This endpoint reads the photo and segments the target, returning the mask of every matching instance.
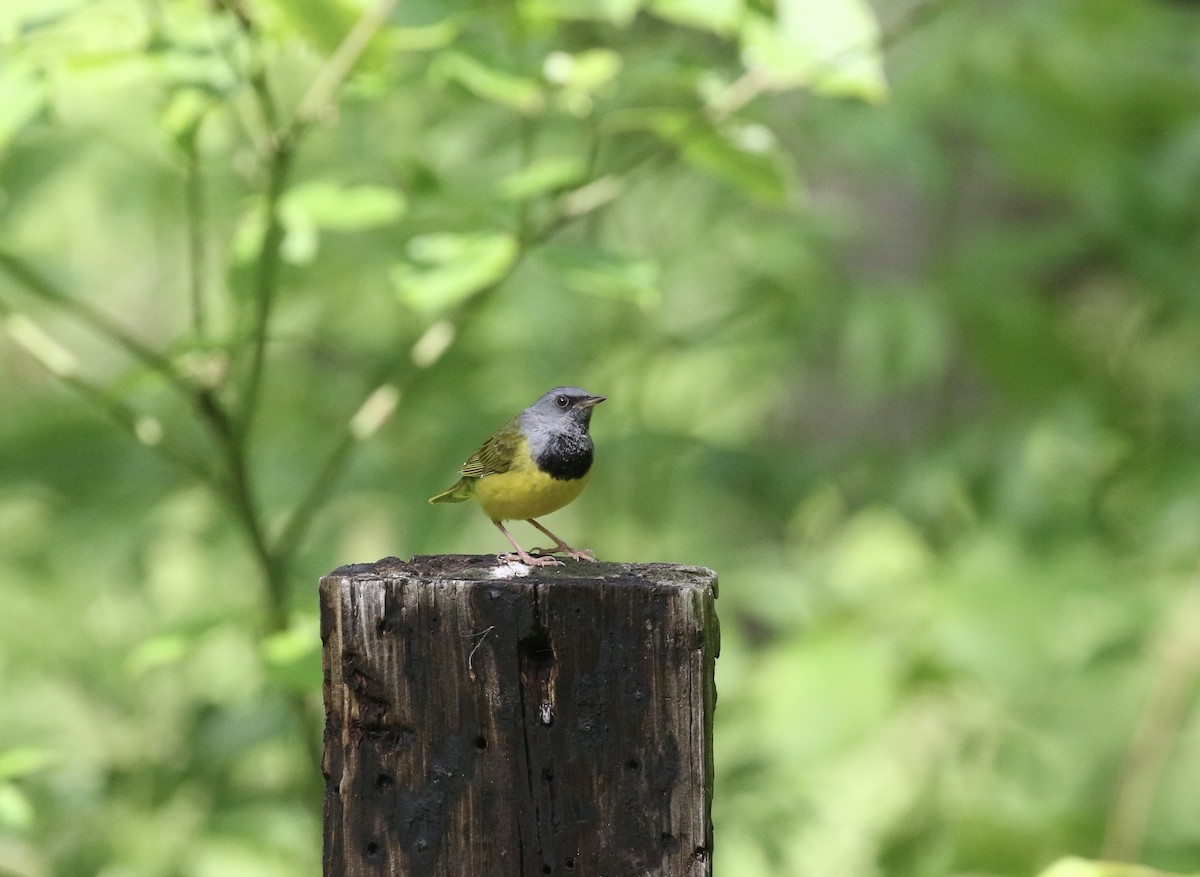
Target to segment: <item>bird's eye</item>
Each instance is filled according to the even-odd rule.
[[[564,395],[559,395],[555,400],[556,405],[561,408],[567,408],[570,404],[570,400],[568,396]]]

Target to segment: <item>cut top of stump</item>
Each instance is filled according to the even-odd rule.
[[[630,563],[565,561],[563,566],[531,567],[519,563],[501,561],[494,555],[417,555],[406,561],[398,557],[387,557],[375,562],[344,565],[332,571],[326,578],[372,581],[401,578],[430,580],[477,581],[522,579],[553,584],[587,584],[599,586],[632,586],[711,590],[713,598],[717,596],[717,573],[704,567],[666,563]]]

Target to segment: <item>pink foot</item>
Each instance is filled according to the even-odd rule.
[[[528,553],[522,551],[519,553],[505,553],[497,555],[499,560],[507,562],[519,562],[531,566],[562,566],[564,563],[551,556],[543,556],[537,557],[533,556]]]
[[[551,548],[535,548],[531,550],[542,556],[548,556],[557,553],[562,553],[575,560],[580,561],[597,562],[593,550],[578,550],[564,544]]]

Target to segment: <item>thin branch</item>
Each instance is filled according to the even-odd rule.
[[[49,351],[37,351],[34,344],[27,340],[23,344],[36,362],[57,380],[81,396],[98,411],[113,421],[141,444],[150,448],[165,460],[205,480],[211,480],[212,474],[202,461],[193,456],[186,448],[176,445],[171,437],[165,433],[159,421],[151,416],[140,413],[123,400],[103,387],[92,383],[79,376],[66,352],[58,353],[52,345]],[[27,318],[17,316],[16,310],[7,302],[0,300],[0,316],[6,320]],[[32,323],[26,322],[28,332],[42,333]],[[20,343],[15,328],[9,323],[10,334]],[[47,338],[36,346],[41,347],[55,344]]]
[[[306,536],[317,513],[326,500],[348,464],[352,452],[358,441],[347,427],[339,437],[307,489],[288,516],[276,542],[277,550],[282,553],[296,551]]]
[[[279,128],[279,114],[266,75],[255,23],[238,0],[216,0],[216,4],[231,15],[247,38],[254,55],[251,69],[247,75],[247,79],[255,96],[267,130],[273,135]]]
[[[381,0],[364,12],[317,74],[300,102],[293,123],[286,129],[279,129],[275,122],[277,115],[264,79],[255,89],[263,106],[264,116],[273,129],[265,206],[266,224],[256,268],[251,361],[243,389],[237,433],[248,436],[258,405],[265,366],[270,323],[278,288],[284,230],[279,213],[279,204],[289,184],[297,146],[308,125],[318,120],[334,100],[337,92],[399,0]],[[253,32],[253,24],[238,9],[239,20],[248,32]],[[232,0],[222,0],[228,9]]]
[[[924,0],[915,4],[889,26],[883,28],[874,39],[847,46],[816,62],[809,71],[804,87],[811,91],[834,77],[845,62],[859,55],[872,51],[882,54],[926,24],[958,0]],[[756,67],[747,70],[719,95],[720,99],[708,102],[705,108],[714,121],[719,121],[739,110],[762,94],[775,89],[769,77]]]
[[[193,133],[192,141],[187,144],[185,176],[185,216],[188,233],[188,250],[189,286],[192,330],[197,339],[202,341],[207,336],[207,324],[205,294],[206,282],[205,207],[203,184],[198,147]]]
[[[295,123],[297,127],[319,121],[333,104],[338,91],[367,48],[371,40],[386,22],[400,0],[380,0],[372,8],[366,9],[315,77],[298,105]]]
[[[1130,742],[1123,771],[1109,816],[1101,853],[1104,858],[1121,861],[1138,861],[1158,790],[1173,748],[1182,734],[1200,676],[1200,573],[1195,579],[1174,609],[1172,622],[1160,637],[1153,674],[1145,704]]]
[[[287,629],[290,618],[288,584],[290,555],[272,549],[261,522],[261,517],[253,495],[242,439],[236,432],[225,411],[211,392],[206,389],[199,394],[200,415],[209,423],[217,438],[231,479],[221,492],[244,530],[263,579],[266,610],[266,634],[277,633]],[[318,738],[319,724],[303,696],[288,693],[287,700],[298,724],[302,744],[312,764],[319,769],[323,756]]]
[[[287,188],[294,158],[294,142],[289,136],[278,136],[273,143],[267,190],[265,196],[266,225],[256,265],[253,298],[253,320],[251,330],[251,361],[239,403],[240,415],[236,430],[239,435],[248,435],[257,409],[265,365],[270,322],[277,293],[282,256],[281,252],[284,230],[279,211],[280,201]]]
[[[0,267],[29,292],[42,300],[50,303],[79,320],[124,350],[134,359],[150,370],[158,374],[185,397],[192,397],[196,389],[192,383],[180,375],[168,359],[134,337],[105,314],[84,301],[70,296],[58,288],[13,254],[0,250]]]
[[[726,119],[764,93],[771,90],[769,82],[759,70],[748,69],[716,98],[702,104],[689,114],[674,140],[668,141],[660,137],[626,161],[615,173],[622,176],[634,173],[679,151],[683,142],[706,125]],[[849,58],[873,48],[882,53],[892,48],[959,0],[922,0],[909,9],[896,21],[882,30],[878,37],[870,42],[849,46],[818,62],[813,68],[805,86],[809,91],[837,73],[839,65]]]
[[[278,632],[287,628],[288,618],[286,560],[272,551],[261,523],[261,517],[253,492],[243,444],[232,423],[212,392],[203,390],[198,399],[200,412],[212,429],[218,441],[229,479],[223,492],[227,502],[244,529],[266,585],[267,632]]]
[[[140,413],[101,387],[90,383],[75,375],[55,375],[58,379],[127,431],[140,444],[151,449],[166,461],[206,482],[214,481],[214,475],[205,464],[182,447],[178,447],[165,431],[157,419]]]
[[[346,418],[341,433],[319,468],[318,472],[288,515],[275,543],[278,553],[293,556],[306,536],[317,513],[327,499],[350,460],[353,450],[361,443],[362,437],[355,432],[354,418]],[[372,394],[384,385],[391,383],[409,357],[409,350],[399,343],[395,349],[400,351],[376,376],[372,384]],[[404,391],[397,390],[397,395],[402,398],[415,382],[415,375],[410,374],[408,384]]]

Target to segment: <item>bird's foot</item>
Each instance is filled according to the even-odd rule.
[[[555,554],[561,553],[577,561],[597,562],[593,551],[588,549],[580,550],[574,549],[564,543],[558,545],[553,548],[534,548],[531,550],[541,556],[549,556]]]
[[[498,555],[498,559],[504,562],[519,562],[531,566],[564,566],[563,562],[549,555],[539,556],[532,555],[524,551],[516,553],[504,553]]]

